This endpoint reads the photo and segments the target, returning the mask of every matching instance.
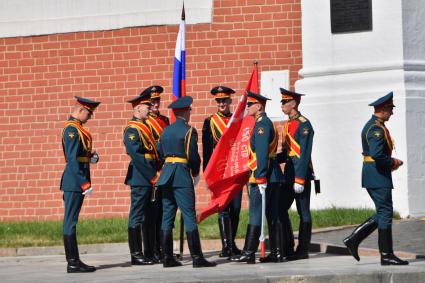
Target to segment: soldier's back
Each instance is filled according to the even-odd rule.
[[[166,186],[181,187],[192,186],[192,183],[186,150],[186,140],[191,128],[183,119],[177,119],[176,121],[165,129],[160,139],[159,148],[164,161],[161,174],[157,183],[158,186]]]

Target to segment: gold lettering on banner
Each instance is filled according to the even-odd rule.
[[[233,176],[247,170],[248,165],[247,162],[240,164],[240,157],[247,159],[248,157],[248,145],[246,144],[247,140],[249,143],[251,128],[247,127],[242,130],[242,135],[241,139],[236,143],[234,139],[228,141],[231,146],[229,158],[227,164],[225,171],[224,176],[227,177]]]

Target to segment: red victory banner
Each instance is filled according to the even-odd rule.
[[[204,176],[209,189],[211,193],[211,199],[209,204],[198,215],[198,223],[213,214],[223,210],[228,204],[245,185],[248,181],[249,177],[248,158],[248,148],[253,127],[255,123],[254,117],[250,116],[244,116],[247,100],[247,90],[251,91],[259,94],[258,73],[257,63],[255,61],[252,73],[244,92],[229,122],[212,155],[204,172]]]

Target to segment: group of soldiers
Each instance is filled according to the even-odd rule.
[[[194,188],[199,181],[201,161],[198,151],[198,135],[196,129],[189,124],[193,99],[189,96],[182,97],[168,105],[176,119],[170,126],[169,119],[159,113],[160,97],[164,89],[160,86],[151,86],[129,101],[133,109],[133,116],[124,129],[123,139],[127,154],[131,159],[125,181],[131,188],[131,202],[128,227],[128,239],[132,265],[149,265],[161,262],[164,267],[182,266],[173,253],[173,231],[177,207],[180,211],[184,222],[188,244],[194,267],[214,267],[217,263],[206,260],[203,255],[196,219]],[[247,91],[247,114],[256,118],[249,145],[249,219],[243,251],[239,250],[235,243],[241,207],[242,189],[219,215],[218,220],[222,249],[219,255],[235,262],[256,263],[255,254],[258,248],[262,222],[262,196],[266,199],[265,212],[269,231],[270,253],[265,257],[260,257],[260,262],[280,262],[309,258],[308,250],[311,239],[312,221],[310,209],[311,181],[315,179],[311,159],[314,131],[310,122],[298,110],[303,95],[281,88],[281,110],[289,119],[284,122],[281,139],[281,150],[278,154],[279,140],[278,131],[265,112],[266,103],[269,99],[258,93]],[[393,255],[391,232],[392,200],[391,191],[392,187],[391,172],[403,164],[400,160],[390,157],[393,146],[390,135],[384,124],[392,114],[393,103],[391,93],[371,104],[376,111],[362,133],[364,162],[363,167],[363,185],[367,190],[376,206],[377,214],[356,229],[344,242],[354,257],[358,260],[357,248],[361,241],[379,226],[379,246],[381,253],[381,265],[408,264]],[[85,265],[79,257],[76,235],[76,226],[84,197],[93,193],[90,178],[90,164],[97,163],[99,156],[92,149],[92,136],[83,126],[91,117],[99,103],[85,98],[77,97],[75,107],[63,130],[62,142],[66,165],[61,182],[65,207],[63,235],[67,262],[67,272],[94,272],[96,267]],[[204,170],[232,115],[230,108],[235,91],[225,86],[218,86],[210,90],[217,104],[217,112],[205,119],[202,130],[203,164]],[[288,211],[295,199],[300,219],[298,243],[296,250]]]

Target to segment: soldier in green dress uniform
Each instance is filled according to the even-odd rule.
[[[280,185],[283,181],[283,175],[280,167],[276,159],[276,154],[278,142],[278,132],[272,122],[267,116],[265,112],[266,101],[270,99],[258,94],[248,91],[247,97],[248,114],[255,117],[255,125],[251,137],[249,147],[249,161],[248,165],[250,169],[249,220],[245,241],[245,245],[241,255],[232,257],[231,261],[244,262],[251,264],[255,264],[255,253],[258,249],[262,220],[262,194],[265,194],[266,204],[265,208],[268,225],[270,228],[272,238],[270,238],[271,253],[268,257],[260,259],[263,262],[276,262],[280,261],[276,235],[280,226],[280,217],[279,213],[280,207]]]
[[[162,196],[161,191],[156,186],[152,192],[151,200],[148,204],[142,226],[144,254],[147,258],[152,258],[155,263],[162,262],[162,250],[160,244],[160,234],[162,218]],[[163,88],[158,85],[154,85],[145,89],[142,93],[149,95],[152,106],[146,123],[150,126],[156,143],[158,143],[163,131],[169,124],[169,119],[160,113],[161,94],[163,93]]]
[[[358,227],[343,241],[355,259],[359,262],[358,248],[359,244],[375,230],[378,228],[378,243],[381,256],[381,265],[406,265],[409,263],[395,256],[393,251],[392,230],[392,220],[393,212],[392,191],[393,187],[392,176],[392,172],[398,169],[404,163],[396,158],[392,157],[394,146],[390,133],[385,124],[393,114],[393,92],[391,92],[368,105],[374,107],[374,114],[366,124],[361,133],[363,153],[362,187],[365,188],[375,204],[376,210],[376,214],[371,217]]]
[[[66,123],[62,133],[62,142],[63,150],[66,162],[66,166],[61,179],[61,183],[60,187],[63,192],[63,196],[65,208],[64,212],[63,235],[67,266],[67,273],[86,272],[92,272],[96,270],[95,267],[86,265],[80,260],[76,236],[76,227],[80,211],[83,203],[84,197],[92,194],[93,190],[90,177],[90,163],[97,163],[99,158],[96,152],[92,150],[92,136],[83,126],[92,116],[94,111],[100,102],[93,101],[88,99],[76,96],[77,102],[71,115]]]
[[[126,152],[131,158],[125,180],[125,184],[131,186],[131,205],[129,214],[128,233],[128,239],[131,257],[131,265],[149,265],[154,263],[152,254],[147,256],[143,254],[142,249],[141,226],[146,214],[153,190],[153,186],[158,178],[161,162],[157,150],[157,146],[151,128],[147,122],[151,107],[150,94],[141,92],[141,94],[128,102],[132,104],[133,110],[133,117],[128,123],[124,131],[124,141]],[[152,247],[145,246],[145,250],[152,250]],[[148,241],[147,245],[151,244]]]
[[[285,167],[284,171],[285,181],[284,189],[281,195],[284,206],[282,210],[282,223],[285,223],[286,228],[287,250],[286,248],[287,259],[292,260],[305,259],[309,257],[308,252],[311,239],[312,225],[312,220],[310,208],[311,184],[311,180],[313,180],[313,168],[311,159],[314,131],[312,126],[309,120],[299,112],[298,108],[301,101],[301,94],[281,88],[280,91],[282,96],[281,103],[281,108],[284,114],[288,115],[289,119],[284,124],[282,132],[282,150],[285,154]],[[288,210],[292,205],[294,198],[300,219],[298,245],[295,253],[293,253],[293,234],[288,214]]]
[[[218,111],[204,120],[202,131],[203,161],[203,170],[205,171],[214,149],[218,143],[232,115],[230,111],[230,106],[232,102],[231,95],[236,92],[232,89],[225,86],[218,86],[211,89],[211,94],[214,95],[217,105]],[[242,189],[241,191],[233,198],[225,209],[218,214],[218,221],[220,234],[222,245],[222,250],[219,256],[222,257],[228,257],[241,254],[241,252],[237,247],[235,242],[239,221],[240,209],[241,211]]]
[[[189,249],[193,262],[193,267],[212,267],[216,265],[215,262],[210,262],[205,259],[202,252],[199,234],[196,222],[195,199],[194,182],[192,178],[199,178],[200,165],[201,161],[199,156],[197,143],[198,137],[196,129],[189,125],[191,106],[193,99],[189,96],[184,96],[170,104],[168,108],[172,109],[177,120],[165,129],[161,135],[158,149],[164,163],[160,176],[156,184],[162,190],[162,201],[163,209],[162,230],[163,266],[166,267],[181,266],[181,263],[176,260],[173,255],[173,244],[172,231],[174,224],[177,208],[179,208],[183,216]]]

